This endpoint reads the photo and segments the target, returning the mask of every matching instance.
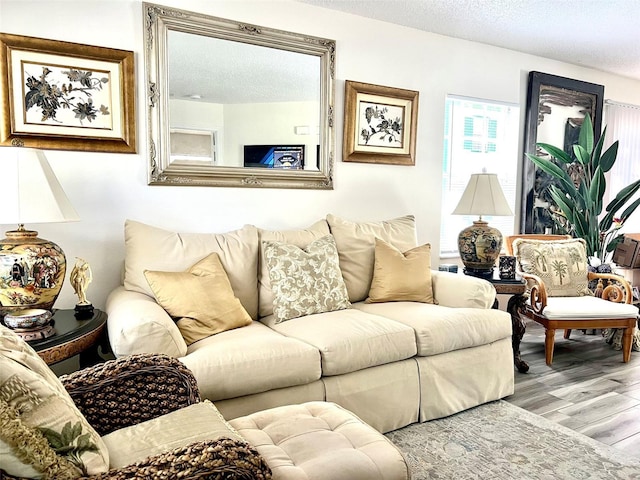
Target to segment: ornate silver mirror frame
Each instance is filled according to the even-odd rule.
[[[148,181],[149,185],[167,185],[327,189],[333,189],[334,137],[335,41],[248,24],[143,2],[146,84],[146,96],[148,111],[149,162]],[[172,161],[170,140],[176,126],[171,124],[170,105],[169,55],[171,47],[169,40],[176,32],[216,39],[223,45],[235,46],[239,43],[316,57],[319,62],[320,77],[317,83],[319,103],[319,115],[317,128],[317,164],[303,169],[246,167],[236,159],[237,166],[217,165],[213,162],[190,161]],[[286,76],[287,66],[283,64],[282,73]],[[312,153],[308,158],[315,158],[316,152]],[[278,145],[278,140],[274,140],[271,144]]]

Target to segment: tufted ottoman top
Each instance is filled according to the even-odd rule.
[[[408,467],[402,454],[388,439],[348,411],[335,404],[327,402],[310,402],[302,404],[278,407],[234,419],[229,422],[246,440],[257,448],[272,470],[274,480],[406,480],[410,478]]]

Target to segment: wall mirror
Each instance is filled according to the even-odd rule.
[[[331,40],[257,26],[143,2],[149,149],[149,185],[168,185],[331,189],[334,157],[334,96],[335,42]]]
[[[585,116],[588,112],[593,122],[596,143],[601,133],[604,86],[539,72],[531,71],[529,75],[526,116],[524,152],[540,156],[547,155],[535,143],[545,143],[560,147],[573,156],[573,145],[578,143],[579,131]],[[558,233],[552,214],[552,209],[557,207],[549,193],[549,187],[555,180],[538,168],[524,155],[522,193],[521,233]]]

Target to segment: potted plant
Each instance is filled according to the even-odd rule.
[[[594,146],[594,133],[590,116],[586,115],[580,130],[578,144],[573,146],[574,158],[562,149],[545,143],[536,143],[539,147],[550,155],[553,159],[527,154],[528,158],[539,168],[557,181],[549,187],[551,196],[558,207],[553,213],[554,219],[561,229],[575,237],[583,238],[587,245],[587,255],[591,264],[595,266],[594,258],[599,259],[601,264],[607,263],[609,257],[623,236],[619,230],[640,204],[640,198],[631,201],[636,192],[640,189],[640,178],[624,188],[607,205],[603,212],[603,200],[606,190],[605,173],[611,170],[617,158],[618,142],[617,140],[602,154],[606,126],[598,142]]]

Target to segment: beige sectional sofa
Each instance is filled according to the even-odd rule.
[[[489,282],[461,275],[424,268],[434,301],[402,301],[366,302],[375,276],[377,284],[392,287],[406,280],[398,270],[388,280],[376,260],[377,238],[405,253],[417,247],[414,217],[407,216],[383,222],[355,222],[330,215],[307,228],[285,231],[266,230],[249,225],[227,234],[180,234],[128,220],[125,224],[126,259],[123,285],[114,290],[107,300],[108,330],[112,350],[117,357],[138,353],[163,353],[180,359],[196,376],[202,397],[213,401],[227,420],[277,406],[323,400],[340,404],[383,433],[412,423],[442,417],[513,393],[514,377],[510,315],[491,308],[496,292]],[[180,326],[156,301],[144,271],[183,272],[214,251],[218,254],[232,289],[251,319],[248,325],[222,331],[187,345]],[[301,250],[329,235],[336,247],[340,271],[351,307],[280,320],[273,304],[282,305],[282,293],[271,285],[273,270],[265,259],[265,248],[275,244]],[[317,272],[331,271],[331,264],[322,264]]]

